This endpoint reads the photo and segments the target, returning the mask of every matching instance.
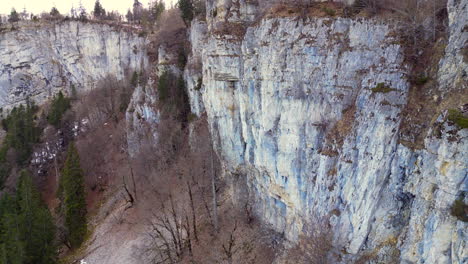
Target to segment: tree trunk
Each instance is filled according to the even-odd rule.
[[[211,173],[212,183],[213,209],[213,223],[216,234],[218,231],[218,224],[217,205],[216,185],[216,183],[215,182],[216,178],[214,170],[213,151],[213,149],[212,148],[210,152],[211,160]]]
[[[193,195],[191,187],[189,181],[187,181],[187,185],[189,194],[192,217],[192,223],[193,227],[194,235],[195,240],[198,241],[198,237],[196,223],[196,217],[194,203],[193,199]]]

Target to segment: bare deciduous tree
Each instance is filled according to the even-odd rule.
[[[233,230],[230,233],[229,238],[226,244],[223,243],[222,247],[227,261],[228,261],[229,264],[232,264],[233,262],[233,257],[234,255],[237,251],[236,243],[236,239],[235,235],[237,228],[237,222],[235,222]]]

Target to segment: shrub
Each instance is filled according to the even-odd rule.
[[[187,117],[187,121],[189,122],[193,122],[194,121],[198,118],[196,114],[192,113],[189,113]]]
[[[131,82],[130,82],[133,87],[136,87],[138,85],[139,81],[139,76],[137,71],[134,71],[131,79]]]
[[[455,124],[459,127],[463,129],[468,128],[468,118],[463,115],[460,110],[454,109],[449,109],[448,112],[448,120]]]
[[[203,82],[203,77],[199,77],[197,81],[197,85],[193,88],[197,91],[201,90]]]
[[[419,76],[415,78],[414,83],[414,84],[419,85],[423,85],[429,81],[429,77],[424,75],[419,75]]]
[[[159,78],[158,83],[159,100],[163,102],[168,98],[169,91],[170,87],[169,89],[170,83],[169,85],[171,74],[167,72],[163,72]]]
[[[187,63],[187,57],[184,49],[182,48],[181,48],[178,53],[178,65],[181,70],[183,70],[185,67]]]
[[[148,32],[146,31],[141,31],[140,33],[139,31],[138,37],[142,37],[143,38],[147,36],[148,34]]]
[[[336,11],[332,9],[327,7],[323,7],[322,10],[323,12],[329,16],[334,16],[336,15]]]
[[[468,206],[464,201],[464,194],[462,194],[456,199],[452,205],[451,210],[451,215],[456,217],[459,220],[464,222],[468,222]]]

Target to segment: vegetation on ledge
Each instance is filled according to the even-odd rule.
[[[459,196],[454,202],[451,209],[451,215],[456,217],[459,220],[464,222],[468,222],[468,205],[464,202],[464,198],[465,194],[463,194]]]
[[[374,93],[388,93],[392,91],[395,91],[396,89],[391,88],[384,83],[378,83],[375,88],[373,88],[370,90]]]
[[[448,112],[448,119],[451,123],[452,122],[462,129],[464,129],[468,128],[468,118],[463,115],[460,110],[454,109],[449,109]]]

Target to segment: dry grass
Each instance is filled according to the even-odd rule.
[[[288,250],[284,259],[284,264],[324,264],[333,263],[330,258],[334,251],[334,247],[332,243],[333,238],[333,234],[328,225],[327,221],[319,221],[321,220],[306,224],[302,233],[299,238],[299,240],[295,246]]]
[[[242,40],[244,35],[245,35],[246,30],[246,26],[240,23],[223,22],[219,22],[216,26],[212,33],[215,35],[220,36],[224,36],[228,35],[234,37],[234,40],[238,40],[238,41]]]
[[[271,7],[267,7],[264,17],[267,18],[273,18],[298,17],[296,16],[305,17],[339,17],[344,15],[344,5],[340,3],[326,2],[315,2],[304,6],[289,2],[280,2],[274,4],[273,3]]]
[[[352,130],[354,126],[355,118],[355,113],[356,109],[354,104],[343,111],[342,118],[335,123],[333,127],[329,130],[325,138],[326,139],[325,144],[327,146],[333,145],[339,148],[341,147],[343,143],[345,138],[349,135]],[[322,150],[322,155],[324,152]]]

